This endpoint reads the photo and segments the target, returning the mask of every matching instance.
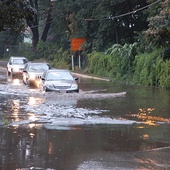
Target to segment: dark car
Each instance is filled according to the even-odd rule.
[[[7,65],[7,74],[10,75],[14,76],[15,75],[22,75],[24,67],[25,67],[25,65],[28,61],[28,59],[24,57],[19,57],[14,56],[10,57],[8,62]]]
[[[52,68],[50,64],[48,63],[42,62],[41,64],[40,62],[38,63],[28,62],[25,66],[23,70],[23,83],[29,85],[35,85],[39,87],[39,81],[40,81],[42,76],[45,71],[50,69]]]
[[[63,92],[67,93],[71,92],[75,92],[77,93],[79,92],[79,88],[77,82],[76,83],[77,78],[74,78],[69,70],[63,69],[53,69],[45,71],[43,75],[41,80],[40,87],[43,91],[54,91],[63,93]]]

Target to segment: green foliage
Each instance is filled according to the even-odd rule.
[[[151,42],[158,45],[158,46],[162,46],[166,47],[169,46],[170,40],[170,5],[169,0],[163,0],[165,1],[161,2],[161,7],[159,8],[159,12],[158,14],[153,16],[148,19],[149,21],[149,27],[144,33],[147,39]]]
[[[67,46],[63,46],[63,44],[66,40],[71,41],[71,38],[76,37],[87,37],[86,49],[85,47],[86,52],[90,53],[94,50],[100,52],[104,51],[116,43],[122,44],[127,43],[133,43],[136,35],[136,31],[142,32],[140,31],[146,30],[147,26],[146,15],[141,12],[135,13],[135,17],[130,15],[127,17],[121,17],[115,18],[124,13],[135,10],[140,7],[147,5],[146,0],[139,1],[137,0],[131,1],[115,0],[117,1],[109,0],[94,1],[88,0],[84,1],[76,0],[72,0],[68,1],[64,0],[58,0],[53,3],[54,7],[52,13],[53,19],[53,23],[51,26],[50,37],[52,37],[52,41],[57,43],[58,46],[66,50]],[[133,25],[133,27],[130,26]]]
[[[110,79],[122,80],[127,82],[131,82],[135,84],[140,84],[150,86],[155,86],[159,87],[170,88],[170,60],[163,60],[162,56],[163,52],[163,49],[155,49],[151,52],[141,53],[137,54],[136,52],[137,48],[137,44],[133,44],[126,44],[123,46],[116,44],[109,48],[106,54],[97,52],[94,52],[88,55],[89,67],[88,71],[99,76],[104,76],[112,78]]]
[[[118,79],[122,78],[123,79],[127,79],[127,78],[132,76],[133,71],[134,67],[133,66],[136,53],[136,45],[138,44],[134,43],[136,44],[125,44],[124,46],[118,45],[113,45],[110,49],[109,48],[107,53],[111,55],[111,61],[109,62],[113,62],[112,68],[115,78]]]
[[[24,25],[26,18],[27,24],[32,32],[33,48],[36,53],[36,47],[37,43],[41,40],[55,43],[58,49],[61,48],[65,51],[69,49],[69,43],[71,42],[71,38],[76,37],[87,37],[86,47],[85,49],[88,54],[95,50],[100,52],[104,51],[110,47],[115,43],[123,45],[126,43],[131,43],[135,42],[136,32],[141,32],[147,29],[147,14],[145,14],[141,11],[137,12],[133,15],[129,15],[120,17],[121,14],[125,13],[129,13],[130,11],[134,11],[147,5],[146,0],[140,0],[142,1],[135,0],[131,1],[115,0],[107,0],[95,1],[87,0],[83,1],[79,0],[59,0],[52,2],[49,0],[33,0],[35,1],[27,0],[19,0],[15,3],[11,0],[3,1],[12,4],[17,4],[13,9],[6,8],[2,8],[2,11],[6,9],[8,15],[11,10],[14,14],[17,10],[19,17],[22,13],[22,17],[21,21],[14,20],[15,25],[19,25],[22,20]],[[5,20],[5,15],[2,15],[2,21]],[[19,5],[19,9],[17,8]],[[35,9],[37,10],[35,13]]]
[[[133,70],[134,69],[133,64],[135,58],[136,52],[136,44],[125,44],[124,46],[118,45],[120,44],[116,44],[107,50],[106,54],[102,53],[97,53],[95,52],[89,55],[89,60],[90,66],[89,71],[96,74],[103,76],[107,76],[116,79],[127,79],[127,78],[132,76]]]
[[[49,62],[52,66],[52,67],[61,68],[69,68],[70,62],[71,61],[69,61],[71,57],[70,56],[68,52],[69,51],[65,51],[64,53],[63,49],[57,49],[55,44],[51,43],[47,43],[42,41],[40,42],[39,42],[37,46],[37,50],[32,59],[32,60],[39,59],[44,59],[44,60]]]
[[[154,49],[156,50],[151,53],[146,53],[138,55],[135,60],[136,64],[135,66],[134,79],[133,79],[135,83],[150,86],[156,86],[168,88],[170,87],[170,60],[163,61],[162,56],[161,57],[162,50]]]
[[[58,68],[66,69],[70,69],[70,59],[71,57],[68,53],[68,51],[63,52],[62,49],[59,49],[55,55],[54,54],[54,59],[52,63],[51,64],[53,67]]]
[[[92,53],[88,55],[89,65],[88,72],[93,73],[97,75],[103,76],[107,76],[109,71],[109,63],[108,65],[109,59],[109,55],[104,54],[104,53],[99,52],[95,52],[93,53]]]
[[[19,33],[25,29],[25,19],[28,18],[29,18],[29,21],[32,21],[33,19],[33,14],[37,12],[30,6],[30,5],[27,0],[19,0],[15,1],[11,0],[0,1],[0,31],[7,30],[5,29],[10,29],[15,32],[17,32]]]
[[[159,69],[156,69],[157,65],[157,59],[158,53],[159,52],[155,51],[151,53],[146,53],[136,56],[135,63],[136,63],[135,66],[134,76],[133,78],[136,83],[151,86],[157,86],[159,82],[155,81],[157,80],[156,75],[157,77],[157,72],[155,72]]]
[[[40,41],[37,45],[36,51],[35,55],[36,54],[35,58],[37,59],[42,58],[49,60],[52,60],[53,58],[53,56],[57,51],[55,44],[48,42],[50,43],[46,43],[42,41]]]
[[[167,61],[161,61],[160,66],[160,67],[157,73],[158,73],[159,82],[159,86],[161,87],[170,88],[170,60],[165,60]]]

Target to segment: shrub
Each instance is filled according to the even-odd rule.
[[[89,66],[88,71],[89,72],[95,74],[99,76],[104,76],[109,77],[113,79],[126,81],[131,82],[135,84],[140,84],[149,86],[153,86],[169,88],[170,86],[170,60],[164,60],[162,56],[163,54],[163,50],[161,49],[155,49],[151,52],[149,52],[137,54],[136,49],[136,44],[125,44],[124,46],[118,45],[120,44],[115,44],[105,53],[94,52],[88,55]]]
[[[154,51],[150,53],[146,53],[138,55],[135,60],[136,64],[135,65],[134,79],[133,79],[135,83],[150,86],[157,86],[169,88],[170,86],[169,79],[170,81],[170,62],[169,60],[165,60],[165,62],[162,57],[162,50],[158,49],[155,49]]]

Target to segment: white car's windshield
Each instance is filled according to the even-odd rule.
[[[13,64],[24,64],[25,62],[25,60],[21,59],[13,59]]]
[[[72,75],[68,72],[49,72],[46,78],[46,80],[55,80],[53,81],[58,80],[73,80],[73,79]]]

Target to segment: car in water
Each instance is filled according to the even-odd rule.
[[[40,87],[41,90],[46,92],[53,91],[61,93],[73,93],[71,92],[79,93],[79,87],[76,81],[79,78],[74,78],[69,70],[65,69],[53,69],[45,71],[43,75],[42,76],[41,80]]]
[[[46,70],[48,70],[52,68],[50,64],[45,62],[28,62],[25,66],[23,70],[23,76],[22,74],[23,79],[23,83],[27,85],[34,85],[38,87],[39,87],[39,83],[43,74]]]
[[[25,67],[25,65],[28,61],[29,60],[25,57],[21,57],[11,56],[8,61],[7,66],[7,75],[12,75],[10,76],[18,75],[22,75],[24,67]]]

